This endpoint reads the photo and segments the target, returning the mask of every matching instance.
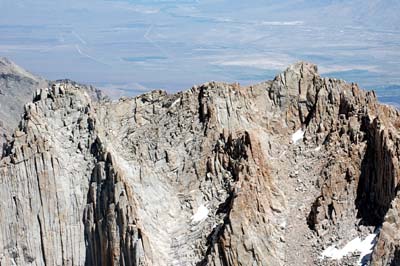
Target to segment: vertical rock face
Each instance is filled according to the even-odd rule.
[[[399,175],[399,133],[400,117],[397,110],[377,103],[374,93],[361,90],[355,85],[318,76],[316,65],[301,63],[292,66],[273,80],[248,87],[241,87],[237,84],[208,83],[177,94],[155,91],[133,98],[114,102],[93,100],[88,91],[70,82],[62,82],[37,92],[32,103],[26,104],[23,119],[10,140],[6,143],[0,163],[0,265],[304,265],[327,264],[320,260],[321,247],[332,243],[333,239],[346,241],[358,235],[357,229],[383,225],[372,258],[373,265],[395,265],[399,259],[399,235],[397,186]]]
[[[138,227],[137,214],[131,192],[123,178],[123,173],[118,167],[112,154],[104,149],[99,138],[92,145],[91,149],[96,157],[97,162],[93,170],[90,185],[87,204],[85,208],[84,216],[83,220],[85,224],[85,237],[87,245],[87,255],[85,263],[88,265],[136,265],[147,264],[144,250],[147,243],[146,235],[142,235],[141,228]]]
[[[400,169],[398,162],[400,148],[398,140],[394,134],[396,129],[390,127],[386,129],[379,117],[377,117],[366,125],[367,149],[361,167],[361,174],[358,187],[358,195],[357,202],[360,215],[366,223],[377,225],[382,223],[385,215],[389,209],[392,201],[396,197]],[[389,121],[397,118],[394,116],[388,116]]]
[[[90,132],[91,106],[89,98],[78,89],[55,86],[53,88],[40,90],[34,97],[34,102],[26,105],[24,119],[17,130],[13,133],[14,139],[5,147],[5,153],[0,166],[2,200],[1,205],[1,235],[0,248],[2,252],[1,265],[43,265],[84,264],[85,258],[85,241],[83,231],[82,215],[84,210],[90,177],[94,162],[90,152],[90,143],[93,137]]]

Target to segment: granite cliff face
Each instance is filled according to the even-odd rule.
[[[398,195],[400,138],[399,134],[400,114],[396,109],[378,103],[374,93],[361,90],[356,85],[318,76],[316,65],[298,62],[273,80],[249,87],[211,82],[177,94],[155,91],[133,98],[112,102],[100,99],[93,100],[88,91],[71,82],[61,82],[36,92],[31,103],[25,105],[23,119],[5,146],[0,164],[0,265],[298,265],[358,265],[360,259],[373,265],[397,265],[400,257],[400,231]],[[343,246],[355,237],[364,238],[378,228],[373,253],[360,258],[353,253],[336,262],[321,253],[332,245]]]

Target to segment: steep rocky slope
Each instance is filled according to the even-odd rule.
[[[0,56],[0,137],[0,146],[1,148],[5,138],[12,130],[16,128],[23,112],[23,108],[24,104],[31,101],[33,92],[37,89],[41,88],[48,87],[48,82],[43,79],[28,72],[6,58]]]
[[[64,83],[69,83],[73,85],[77,85],[83,89],[86,90],[93,100],[105,99],[106,97],[101,91],[91,86],[76,83],[70,80],[48,81],[38,76],[34,75],[17,65],[9,59],[0,56],[0,137],[0,147],[2,147],[5,139],[9,137],[13,130],[17,127],[23,113],[24,104],[32,101],[32,94],[37,90],[51,86],[51,84],[63,82]]]
[[[6,145],[0,165],[0,265],[318,265],[358,265],[361,258],[365,263],[372,258],[372,265],[397,265],[399,258],[399,207],[397,195],[400,145],[399,138],[400,115],[396,109],[378,104],[374,93],[361,90],[356,85],[318,76],[316,65],[298,62],[273,80],[249,87],[211,82],[177,94],[155,91],[130,99],[124,99],[117,102],[93,101],[86,91],[74,84],[62,82],[36,92],[32,103],[26,104],[23,120]],[[342,246],[357,236],[363,238],[382,226],[372,256],[360,257],[353,253],[336,262],[320,255],[331,245]]]

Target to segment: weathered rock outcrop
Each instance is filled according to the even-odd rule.
[[[8,59],[0,56],[0,149],[3,149],[3,144],[17,126],[20,121],[24,111],[23,108],[25,104],[32,101],[32,94],[36,92],[37,90],[51,86],[51,84],[60,83],[60,82],[78,86],[89,94],[94,101],[106,99],[105,95],[99,90],[91,86],[79,84],[69,80],[63,80],[52,82],[44,79],[25,70]]]
[[[94,163],[90,153],[89,144],[93,137],[90,133],[90,99],[77,88],[65,88],[61,86],[54,86],[53,88],[40,90],[34,97],[34,101],[25,106],[24,119],[21,123],[19,128],[14,132],[12,141],[6,146],[0,168],[2,201],[1,206],[1,240],[0,248],[2,252],[1,265],[43,265],[84,264],[86,246],[83,233],[82,215],[86,204],[86,196],[90,184],[84,180],[89,180]]]
[[[62,82],[37,92],[32,103],[26,104],[23,120],[6,145],[0,165],[0,265],[292,265],[307,265],[326,264],[320,258],[320,250],[337,240],[346,241],[383,224],[372,258],[373,265],[395,265],[399,257],[399,227],[397,188],[399,176],[399,130],[400,114],[393,108],[378,104],[374,93],[361,90],[356,85],[318,76],[316,65],[298,62],[273,80],[248,87],[241,87],[237,84],[208,83],[177,94],[155,91],[130,99],[122,99],[117,102],[93,100],[86,90],[70,82]]]
[[[0,56],[0,138],[0,147],[2,148],[4,142],[7,137],[17,126],[21,118],[24,104],[31,101],[33,92],[37,89],[48,87],[48,82],[41,78],[26,71],[6,58]]]

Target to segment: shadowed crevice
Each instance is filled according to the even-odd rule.
[[[361,166],[361,173],[357,189],[357,195],[355,203],[358,210],[357,217],[361,219],[361,224],[373,226],[380,226],[382,223],[386,214],[390,207],[392,200],[395,198],[397,189],[395,182],[395,171],[392,159],[393,155],[387,145],[387,140],[384,135],[383,131],[380,130],[380,122],[377,118],[370,124],[367,118],[364,121],[363,126],[366,133],[367,143],[367,148]]]

